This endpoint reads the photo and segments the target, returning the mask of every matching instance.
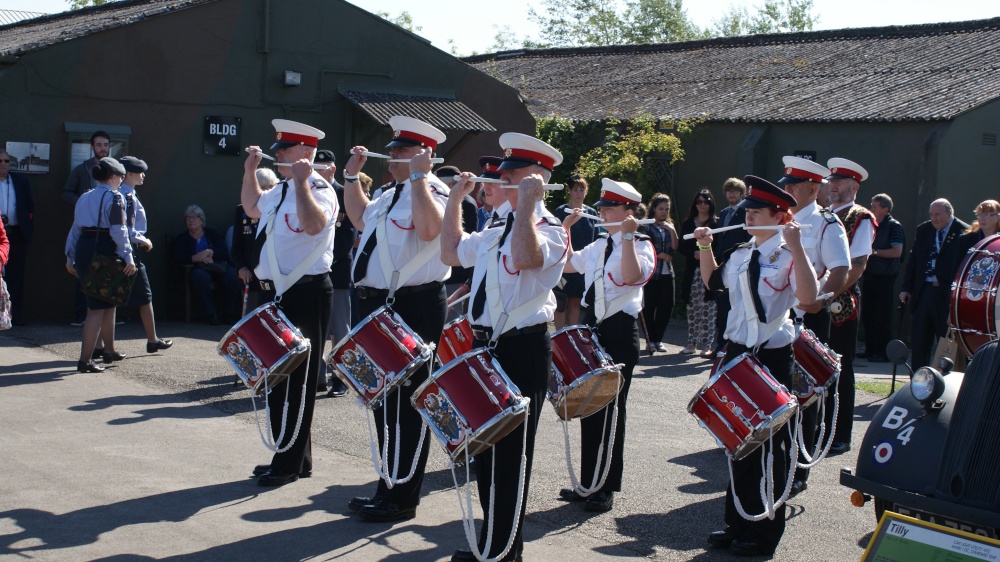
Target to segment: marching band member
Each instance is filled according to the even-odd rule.
[[[801,232],[802,245],[816,272],[821,286],[820,293],[838,293],[845,285],[850,264],[850,258],[846,232],[838,217],[830,209],[820,208],[816,202],[820,186],[830,173],[826,167],[807,159],[791,156],[783,156],[784,176],[777,182],[798,201],[790,210],[796,223],[813,227]],[[804,327],[812,331],[820,342],[830,345],[830,299],[813,303],[809,308],[801,304],[793,310]],[[818,400],[802,411],[803,442],[811,451],[815,441],[820,404]],[[797,467],[791,491],[791,497],[806,489],[810,468]],[[826,431],[828,437],[834,428],[827,426]],[[800,451],[799,458],[806,460]]]
[[[704,226],[694,231],[700,253],[702,278],[711,291],[729,288],[732,307],[728,315],[725,337],[729,342],[725,359],[726,363],[745,352],[751,352],[778,382],[790,388],[793,357],[794,326],[788,314],[797,299],[802,306],[809,307],[815,302],[818,286],[815,273],[804,250],[798,225],[793,222],[789,209],[797,204],[795,198],[766,180],[747,175],[744,179],[749,189],[744,203],[747,227],[785,225],[783,230],[748,229],[753,236],[750,242],[736,246],[724,255],[722,264],[717,264],[711,250],[712,236]],[[773,451],[774,490],[784,490],[789,464],[796,459],[788,433],[782,428],[769,444],[765,444],[738,461],[732,461],[732,476],[735,486],[727,486],[725,515],[726,529],[711,533],[707,539],[711,545],[729,549],[739,555],[766,555],[774,552],[784,532],[786,505],[777,506],[773,519],[766,518],[756,521],[745,520],[735,505],[734,494],[750,514],[764,510],[761,494],[762,463],[768,452]]]
[[[115,254],[125,262],[124,274],[133,275],[136,270],[126,222],[125,200],[118,190],[126,174],[125,168],[115,159],[104,156],[92,170],[92,176],[98,183],[97,187],[83,194],[76,202],[74,221],[66,241],[67,270],[83,282],[93,256],[97,253],[110,256]],[[114,350],[115,316],[116,305],[87,296],[87,315],[84,323],[81,353],[77,368],[79,372],[101,373],[104,368],[93,363],[92,357],[99,335],[105,340],[104,361],[108,363],[126,357]]]
[[[411,160],[407,162],[390,162],[388,170],[395,180],[394,186],[387,187],[372,201],[363,191],[357,177],[367,159],[363,154],[365,147],[356,145],[344,167],[345,205],[350,221],[362,232],[359,250],[354,259],[353,278],[359,299],[360,317],[364,319],[390,301],[394,312],[426,342],[437,342],[444,326],[446,313],[446,295],[443,281],[450,275],[450,268],[441,262],[439,241],[441,223],[449,190],[431,171],[431,158],[438,145],[446,140],[444,133],[427,123],[406,116],[395,116],[389,119],[394,135],[387,147],[392,159]],[[398,466],[411,467],[415,454],[420,456],[409,481],[395,483],[391,487],[380,477],[374,496],[353,498],[348,504],[349,509],[356,511],[367,521],[395,521],[415,518],[430,443],[426,441],[417,449],[424,427],[420,414],[410,406],[410,394],[429,377],[432,362],[428,362],[402,386],[387,394],[383,404],[373,411],[375,421],[387,420],[389,430],[388,451],[395,451],[397,435],[393,429],[399,426]],[[401,287],[393,286],[392,272],[399,271],[417,257],[428,260],[407,280],[401,280]],[[377,431],[381,450],[385,450],[385,432]],[[384,225],[385,243],[378,240],[377,231]],[[429,245],[433,246],[433,253],[420,253]],[[389,272],[383,269],[383,264],[392,264]]]
[[[634,368],[639,358],[639,341],[637,317],[642,308],[642,287],[652,275],[656,259],[653,246],[646,235],[636,234],[638,224],[633,215],[641,202],[641,194],[630,184],[603,178],[601,197],[594,205],[605,222],[621,222],[620,226],[606,226],[607,234],[601,234],[597,240],[578,251],[571,251],[564,271],[584,273],[585,309],[580,320],[596,330],[600,343],[615,362],[625,364],[622,370],[623,382],[616,401],[596,413],[581,419],[581,485],[585,488],[594,486],[607,462],[606,457],[599,459],[599,446],[608,447],[612,423],[611,417],[617,406],[617,420],[608,474],[602,486],[586,497],[572,488],[563,488],[559,496],[570,501],[586,501],[586,511],[609,511],[613,506],[613,493],[621,490],[627,400]],[[563,219],[563,225],[568,228],[581,219],[577,211]],[[603,273],[598,280],[598,271]]]
[[[275,451],[270,464],[258,466],[253,470],[261,487],[280,486],[312,475],[311,430],[317,378],[325,367],[322,357],[328,327],[333,289],[328,274],[333,257],[334,226],[338,203],[333,188],[311,168],[319,140],[326,135],[316,128],[293,121],[275,119],[276,141],[271,147],[277,163],[292,163],[276,169],[286,179],[274,188],[264,192],[259,186],[256,171],[262,157],[258,146],[248,147],[240,200],[248,218],[258,218],[258,240],[266,236],[254,274],[259,281],[265,300],[272,300],[283,287],[274,283],[304,266],[305,272],[299,279],[287,278],[293,284],[280,294],[280,309],[311,343],[310,354],[284,381],[271,388],[267,398]],[[299,432],[285,431],[284,425],[301,411],[302,415]],[[313,262],[307,266],[303,262],[311,258]]]
[[[499,139],[506,156],[500,166],[501,178],[518,189],[506,189],[510,211],[503,223],[476,233],[463,233],[460,225],[462,197],[474,189],[465,172],[449,198],[442,228],[441,259],[449,265],[474,266],[472,284],[473,297],[469,315],[477,347],[487,346],[493,339],[495,356],[510,379],[530,402],[525,431],[517,428],[475,459],[480,502],[485,513],[477,549],[483,552],[489,540],[491,546],[485,557],[496,558],[510,546],[501,561],[520,560],[523,548],[523,521],[529,487],[536,429],[545,396],[551,361],[551,344],[546,323],[553,321],[556,302],[551,290],[561,277],[566,257],[568,237],[564,228],[543,206],[543,184],[550,178],[552,169],[562,161],[562,156],[556,149],[537,139],[518,133],[504,133]],[[453,562],[478,560],[470,550],[457,550],[452,557]],[[522,450],[525,456],[522,496],[518,497]],[[498,265],[497,278],[492,282],[488,279],[491,259]],[[495,500],[490,513],[491,483]]]

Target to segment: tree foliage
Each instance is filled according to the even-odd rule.
[[[653,158],[666,158],[672,164],[684,159],[684,152],[680,137],[692,132],[697,123],[693,121],[683,121],[674,124],[674,132],[669,133],[658,130],[660,121],[647,114],[626,122],[611,119],[603,122],[576,122],[561,118],[546,118],[537,120],[536,135],[558,149],[563,153],[565,165],[557,168],[553,175],[552,182],[565,182],[571,174],[578,173],[585,177],[590,185],[599,185],[601,177],[607,177],[632,184],[646,199],[654,193],[662,189],[649,162]]]
[[[403,11],[394,17],[388,11],[379,11],[374,14],[412,33],[416,33],[422,30],[422,26],[414,26],[412,15],[407,11]]]
[[[117,0],[67,0],[71,10],[79,9],[90,6],[98,6],[106,4]]]
[[[744,6],[734,7],[724,14],[721,19],[713,21],[715,35],[726,37],[757,34],[767,34],[811,31],[819,21],[819,16],[813,14],[813,0],[764,0],[763,4],[757,7],[753,14]]]
[[[539,48],[655,43],[690,40],[705,37],[705,33],[689,20],[680,0],[585,0],[542,0],[539,12],[533,7],[529,7],[529,17],[539,22],[539,27],[544,30],[544,35],[538,42],[525,38],[521,40],[522,45]]]

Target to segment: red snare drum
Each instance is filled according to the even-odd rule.
[[[527,416],[529,400],[521,396],[519,390],[508,378],[500,366],[487,349],[481,348],[462,355],[435,372],[411,395],[411,402],[440,441],[453,461],[457,461],[463,453],[473,456],[489,448],[521,424]]]
[[[259,307],[243,318],[228,331],[217,347],[217,351],[232,365],[241,381],[249,388],[259,393],[263,391],[265,380],[267,387],[274,387],[286,378],[307,357],[310,350],[310,342],[302,334],[272,302]]]
[[[472,350],[474,337],[473,336],[471,325],[466,316],[463,316],[452,321],[444,326],[437,348],[438,358],[443,366],[459,356]]]
[[[970,249],[961,266],[952,287],[950,307],[949,324],[954,330],[961,345],[970,357],[981,345],[998,338],[996,319],[1000,312],[1000,302],[997,298],[997,291],[1000,280],[997,272],[1000,267],[1000,234],[985,238]]]
[[[364,403],[371,409],[379,407],[387,394],[400,385],[417,370],[430,360],[433,347],[428,345],[390,308],[383,306],[370,315],[360,323],[332,350],[327,359],[327,364],[334,368],[334,373],[358,393]]]
[[[794,359],[792,375],[793,379],[791,391],[798,399],[800,406],[805,407],[811,404],[818,398],[817,390],[822,389],[828,390],[837,383],[841,368],[840,355],[818,340],[813,332],[808,329],[801,329],[793,345]]]
[[[620,368],[599,344],[596,334],[587,325],[576,325],[563,328],[552,335],[552,368],[549,379],[547,395],[556,410],[559,417],[565,420],[586,417],[601,410],[615,398],[622,383]]]
[[[768,440],[772,429],[776,433],[795,413],[798,403],[785,387],[776,381],[758,361],[747,352],[738,356],[728,363],[701,388],[688,404],[688,410],[698,421],[700,425],[708,430],[733,460],[740,460]]]

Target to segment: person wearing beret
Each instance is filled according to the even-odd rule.
[[[581,489],[565,488],[560,491],[561,497],[570,501],[585,501],[584,508],[588,511],[604,512],[613,508],[614,492],[620,492],[623,474],[627,403],[634,369],[640,357],[638,317],[642,309],[643,287],[652,276],[656,260],[654,247],[648,236],[637,234],[638,224],[634,216],[641,203],[641,194],[630,184],[603,178],[601,197],[595,204],[605,222],[622,224],[607,226],[598,239],[577,251],[571,250],[564,271],[584,273],[584,296],[581,320],[594,329],[602,346],[616,364],[622,364],[623,383],[616,400],[598,412],[581,419]],[[582,219],[576,209],[563,220],[563,225],[571,229],[574,223]],[[615,428],[613,448],[610,443],[612,424]]]
[[[85,193],[77,200],[74,216],[74,223],[69,232],[65,248],[67,270],[83,282],[95,254],[119,257],[125,264],[124,271],[125,275],[135,275],[136,269],[126,219],[125,201],[118,189],[127,174],[122,164],[113,158],[105,157],[92,170],[93,177],[98,183],[97,187]],[[103,371],[104,367],[94,364],[92,359],[99,335],[104,341],[103,361],[107,363],[125,358],[124,354],[115,351],[115,305],[87,295],[87,314],[83,327],[81,353],[77,368],[79,372],[98,373]]]
[[[747,227],[785,225],[782,230],[748,229],[754,238],[723,253],[721,264],[717,263],[711,249],[713,238],[707,227],[696,228],[694,234],[700,253],[702,281],[712,291],[730,289],[731,306],[725,336],[728,342],[724,365],[747,351],[751,353],[780,384],[790,387],[792,382],[794,327],[788,310],[797,303],[808,308],[816,301],[819,286],[809,258],[803,248],[800,231],[789,209],[797,204],[794,197],[768,181],[754,176],[746,176],[744,180],[749,190],[744,202]],[[761,496],[764,458],[773,453],[773,489],[777,497],[785,487],[789,464],[795,462],[796,450],[785,427],[780,427],[769,441],[739,460],[731,461],[732,484],[727,487],[724,518],[727,528],[710,533],[708,540],[712,547],[727,548],[736,555],[755,556],[773,554],[784,532],[787,507],[784,503],[775,509],[774,517],[753,521],[743,515],[755,515],[766,511]],[[738,497],[742,510],[735,505]]]
[[[148,166],[144,161],[132,156],[125,156],[120,160],[127,173],[119,190],[125,198],[126,206],[126,223],[129,229],[129,235],[137,270],[137,277],[126,305],[138,307],[141,320],[147,337],[146,352],[151,353],[170,348],[174,343],[170,340],[159,339],[156,330],[151,291],[145,267],[139,259],[138,250],[152,251],[153,244],[145,235],[147,227],[146,211],[139,199],[135,188],[144,183]]]
[[[449,188],[431,172],[431,158],[438,146],[446,141],[446,134],[430,124],[411,117],[396,115],[389,119],[393,135],[387,147],[391,158],[388,170],[395,181],[372,200],[365,194],[359,183],[361,169],[367,161],[364,146],[354,146],[344,168],[345,206],[351,222],[362,231],[360,245],[353,263],[352,276],[359,299],[360,318],[366,318],[388,303],[407,325],[427,344],[438,342],[445,322],[447,297],[444,284],[452,269],[441,261],[439,235]],[[428,362],[408,378],[409,386],[402,386],[387,394],[383,404],[373,410],[380,450],[391,451],[387,463],[397,463],[413,476],[407,481],[390,485],[381,477],[372,496],[354,497],[347,506],[367,522],[390,522],[415,518],[431,439],[420,444],[425,424],[417,410],[409,406],[411,395],[431,374],[432,360]],[[414,273],[406,280],[392,274],[405,268]]]
[[[3,273],[10,295],[12,322],[14,326],[24,325],[23,303],[25,270],[28,248],[33,236],[33,222],[34,206],[32,194],[27,178],[19,174],[10,173],[12,157],[4,149],[0,148],[0,216],[6,231],[9,245],[9,256]]]
[[[240,201],[249,217],[259,219],[257,240],[263,240],[254,272],[266,300],[273,301],[310,342],[309,357],[295,368],[287,378],[272,387],[266,398],[271,434],[268,449],[273,453],[270,463],[255,466],[253,472],[260,487],[282,486],[312,475],[311,434],[318,377],[325,371],[323,352],[328,335],[333,288],[329,273],[333,259],[335,231],[339,205],[334,189],[313,167],[319,140],[325,137],[325,132],[306,124],[283,119],[274,119],[275,141],[271,146],[276,162],[286,164],[275,168],[285,179],[275,188],[265,191],[259,187],[256,172],[262,160],[262,152],[258,146],[247,147]]]

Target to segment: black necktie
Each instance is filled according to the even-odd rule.
[[[751,256],[748,270],[752,299],[758,318],[761,323],[767,323],[767,318],[759,295],[758,286],[760,278],[760,268],[759,259],[761,254],[759,250],[753,249]]]
[[[473,303],[472,314],[472,318],[479,318],[483,314],[486,301],[486,275],[485,272],[478,287]],[[514,221],[514,216],[510,215],[507,219],[504,231],[496,248],[502,248],[506,238],[511,231]],[[498,253],[497,259],[500,258]]]
[[[377,225],[373,225],[368,226],[374,230],[366,241],[365,245],[361,253],[358,254],[354,264],[353,277],[353,282],[358,283],[366,276],[369,259],[373,255],[377,242],[376,232],[373,232]],[[394,192],[386,214],[390,212],[401,196],[403,183],[397,183]]]
[[[130,193],[126,195],[126,224],[129,228],[133,228],[135,223],[135,207],[134,203],[133,194]]]
[[[584,298],[584,300],[589,310],[594,311],[594,309],[596,298],[596,277],[594,281],[590,286]],[[606,265],[613,251],[613,240],[608,236],[604,258],[604,264]]]

